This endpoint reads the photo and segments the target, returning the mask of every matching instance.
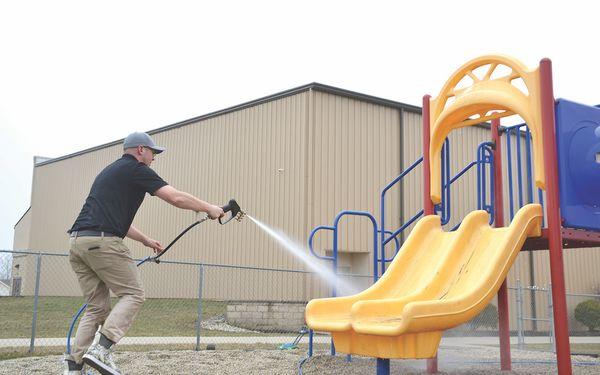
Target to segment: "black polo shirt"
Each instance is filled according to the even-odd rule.
[[[125,154],[120,158],[111,164],[98,174],[93,183],[90,192],[76,221],[68,232],[83,230],[94,230],[108,232],[124,238],[147,192],[152,195],[159,189],[168,184],[160,176],[145,164],[137,161],[132,155]]]

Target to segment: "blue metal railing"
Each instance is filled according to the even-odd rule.
[[[494,184],[493,169],[493,150],[494,144],[490,142],[483,142],[478,147],[476,160],[471,162],[450,179],[450,152],[449,141],[446,139],[442,152],[442,203],[436,206],[436,213],[440,213],[442,224],[447,224],[451,217],[451,185],[459,179],[473,167],[477,165],[477,208],[490,212],[490,223],[493,223],[494,198],[491,190]],[[376,231],[380,237],[379,246],[380,255],[374,250],[373,257],[373,278],[374,282],[385,272],[386,264],[392,261],[400,248],[398,237],[401,233],[423,215],[424,211],[420,210],[394,232],[385,229],[385,194],[424,161],[421,157],[384,187],[380,195],[380,229]],[[321,256],[314,251],[313,242],[315,234],[321,230],[330,230],[336,232],[334,236],[338,236],[336,226],[318,226],[311,231],[308,242],[310,252],[316,257],[323,260],[332,261],[333,270],[337,273],[338,255],[337,243],[334,244],[332,256]],[[393,240],[396,245],[395,253],[388,259],[385,254],[385,246]],[[343,211],[349,214],[361,213],[366,216],[367,212],[357,211]],[[377,227],[377,223],[373,218],[373,225]],[[488,181],[487,175],[491,176]],[[458,227],[459,223],[452,230]]]
[[[532,158],[531,133],[525,123],[511,126],[504,127],[503,131],[506,135],[508,183],[509,187],[509,207],[510,219],[514,218],[516,209],[520,208],[525,204],[534,202],[534,188]],[[542,190],[538,188],[538,201],[543,207],[544,201]],[[512,164],[515,164],[513,154],[516,153],[516,172]],[[517,180],[516,193],[514,190],[514,180]],[[516,150],[513,153],[513,135]],[[523,151],[525,154],[525,163],[523,163]],[[516,202],[519,207],[514,207]],[[524,152],[522,142],[524,142]],[[525,190],[526,196],[523,195]]]
[[[377,279],[377,270],[378,266],[377,261],[377,252],[378,246],[377,242],[379,231],[376,220],[371,213],[364,211],[358,211],[346,210],[339,213],[334,220],[333,226],[318,226],[312,230],[309,236],[308,243],[310,252],[319,259],[332,261],[333,270],[337,275],[339,234],[339,223],[342,217],[347,216],[361,216],[369,218],[373,225],[374,247],[373,251],[374,283]],[[333,231],[333,239],[332,256],[322,256],[317,254],[314,250],[313,246],[315,234],[321,230],[329,230]],[[334,285],[331,293],[334,298],[337,294],[336,287]],[[397,242],[397,249],[399,249],[399,242]]]
[[[441,176],[442,191],[441,204],[435,205],[434,210],[435,214],[439,214],[441,218],[441,224],[444,225],[450,221],[451,213],[450,188],[451,187],[450,180],[450,149],[449,140],[446,138],[442,149],[441,156],[442,161]]]
[[[386,263],[391,262],[399,250],[398,247],[392,258],[386,258],[385,253],[385,245],[393,239],[398,242],[397,236],[423,215],[424,211],[420,210],[398,229],[386,238],[385,234],[390,232],[385,229],[385,195],[391,188],[397,184],[407,175],[414,170],[417,166],[423,162],[423,157],[420,157],[397,177],[384,187],[380,195],[380,218],[381,232],[380,249],[381,253],[379,261],[380,263],[381,274],[385,273]],[[446,224],[450,219],[450,185],[449,181],[450,169],[450,149],[449,140],[446,139],[443,146],[441,155],[442,161],[442,203],[435,206],[436,212],[440,213],[442,224]]]
[[[451,215],[451,185],[459,179],[473,167],[477,165],[477,208],[487,210],[490,214],[490,225],[493,221],[494,198],[491,190],[494,184],[493,169],[493,148],[494,146],[492,142],[483,142],[478,147],[476,160],[469,163],[458,173],[454,177],[450,178],[450,151],[449,142],[446,140],[442,154],[442,180],[443,184],[442,189],[442,203],[436,206],[437,208],[436,213],[440,212],[442,225],[446,224],[450,221]],[[423,210],[421,210],[387,238],[383,234],[380,243],[381,256],[380,261],[381,264],[380,269],[385,272],[385,264],[392,261],[394,257],[389,258],[385,258],[384,253],[385,245],[401,233],[415,221],[423,215]],[[383,231],[388,232],[385,228],[385,195],[389,189],[415,168],[419,164],[423,161],[421,157],[383,189],[380,197],[381,217],[380,224]],[[454,230],[461,224],[459,223],[451,230]],[[489,186],[486,176],[489,175]]]
[[[397,241],[397,236],[424,213],[422,209],[419,214],[414,216],[406,223],[402,225],[399,229],[394,232],[386,239],[385,234],[389,232],[385,230],[385,196],[387,192],[420,164],[423,162],[423,157],[420,157],[398,176],[387,185],[385,186],[380,195],[380,215],[381,235],[380,246],[381,254],[380,258],[382,274],[385,270],[385,265],[388,260],[385,256],[385,245],[393,239]],[[374,275],[378,275],[374,268]],[[397,254],[398,248],[394,256]],[[378,262],[376,258],[374,262]],[[373,280],[377,280],[375,276]]]
[[[381,229],[378,229],[377,221],[371,213],[363,211],[342,211],[336,216],[333,226],[317,226],[311,231],[308,241],[309,250],[316,258],[332,262],[333,271],[337,274],[338,256],[338,248],[339,222],[343,216],[363,216],[369,218],[373,225],[373,283],[379,279],[379,267],[382,275],[387,262],[391,262],[400,249],[398,235],[423,215],[424,211],[420,210],[397,230],[393,232],[385,229],[385,194],[424,161],[422,156],[383,188],[380,196],[381,220]],[[487,184],[486,175],[486,164],[489,165],[490,177],[490,191],[494,184],[493,177],[493,142],[483,142],[478,147],[477,160],[470,163],[455,176],[450,179],[450,150],[448,138],[446,139],[442,150],[442,202],[434,208],[440,213],[442,224],[447,224],[451,218],[450,186],[477,164],[478,200],[478,209],[488,210],[493,221],[493,209],[494,199],[491,190],[489,194],[490,203],[488,204],[486,189]],[[333,231],[333,247],[331,256],[323,256],[316,253],[313,246],[315,235],[322,230]],[[393,240],[395,241],[396,249],[392,257],[386,259],[384,246]],[[307,358],[312,355],[312,330],[310,330],[309,341],[309,353]],[[331,341],[331,354],[335,356],[335,347]],[[337,295],[336,287],[332,286],[332,297]],[[380,236],[380,257],[378,257],[378,236]]]
[[[339,223],[343,216],[363,216],[369,218],[373,225],[373,253],[374,255],[373,260],[374,274],[373,272],[374,282],[377,282],[377,250],[378,246],[377,243],[379,230],[378,229],[376,220],[371,213],[363,211],[355,211],[347,210],[339,213],[335,218],[333,226],[319,226],[312,230],[308,240],[310,252],[318,258],[332,261],[333,272],[337,275],[338,253],[338,245]],[[329,230],[333,231],[333,241],[332,256],[321,256],[315,253],[313,246],[314,235],[320,230]],[[337,297],[337,289],[336,285],[332,285],[332,297]],[[335,347],[332,339],[330,347],[331,355],[335,355]],[[309,344],[312,349],[312,330],[310,329]]]
[[[483,142],[478,147],[476,160],[469,163],[457,174],[449,181],[449,185],[453,183],[475,166],[477,166],[477,209],[487,211],[490,215],[490,224],[492,224],[494,219],[494,196],[492,190],[494,184],[493,161],[493,142]],[[450,231],[455,231],[460,226],[461,222],[458,222]],[[486,177],[489,173],[489,184],[487,181]],[[487,186],[488,186],[489,185],[489,195]]]
[[[493,224],[494,214],[494,198],[493,189],[495,180],[494,176],[493,163],[494,156],[493,149],[495,146],[493,142],[484,142],[479,145],[478,150],[477,165],[478,195],[477,209],[481,210],[485,210],[490,213],[490,224]],[[489,189],[487,188],[486,165],[489,167]]]

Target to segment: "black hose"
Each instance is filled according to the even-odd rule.
[[[209,217],[205,217],[205,218],[197,221],[192,224],[185,229],[173,240],[171,242],[167,247],[155,256],[154,257],[150,257],[138,264],[138,266],[144,262],[148,260],[151,260],[157,263],[161,263],[160,262],[159,258],[171,248],[173,244],[177,242],[182,236],[195,226],[205,221]]]

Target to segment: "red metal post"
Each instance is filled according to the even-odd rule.
[[[425,95],[423,98],[422,118],[423,122],[423,185],[424,215],[430,215],[434,214],[434,206],[430,197],[431,193],[431,183],[430,174],[431,170],[429,150],[430,150],[430,95]]]
[[[572,373],[570,353],[569,335],[565,285],[560,210],[555,127],[555,117],[554,108],[555,102],[553,94],[552,68],[550,59],[545,58],[540,61],[540,76],[542,128],[544,151],[547,204],[546,203],[552,289],[553,307],[557,357],[558,373],[563,375]]]
[[[500,119],[494,119],[491,126],[492,134],[492,138],[495,145],[494,152],[494,221],[495,227],[504,227],[504,216],[502,168],[502,159],[501,140],[498,129],[500,125]],[[498,292],[498,310],[500,351],[501,361],[501,370],[506,371],[511,371],[511,365],[510,336],[509,327],[509,308],[507,284],[505,278]]]
[[[431,170],[429,153],[430,147],[430,95],[424,95],[423,100],[422,116],[423,124],[423,201],[424,215],[430,215],[434,214],[434,206],[430,197],[431,191],[431,187],[430,170]],[[437,354],[436,356],[427,360],[427,373],[433,374],[438,372]]]

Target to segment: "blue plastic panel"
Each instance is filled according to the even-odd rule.
[[[569,227],[600,231],[600,108],[580,104],[561,99],[556,103],[556,126],[558,157],[561,210],[564,226]]]

